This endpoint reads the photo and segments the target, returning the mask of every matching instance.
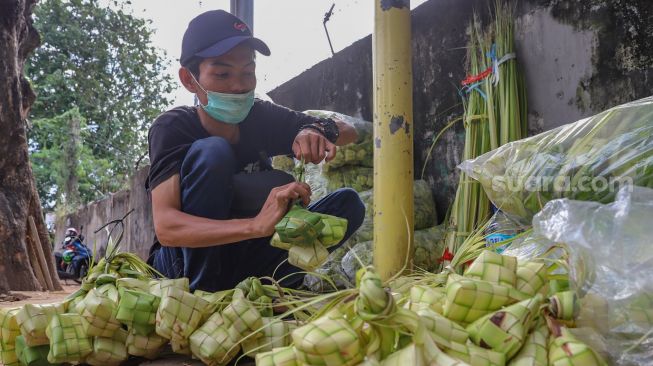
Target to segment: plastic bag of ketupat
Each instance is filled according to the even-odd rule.
[[[339,289],[352,288],[356,286],[346,275],[341,266],[341,261],[343,257],[350,249],[348,243],[345,243],[330,253],[325,263],[319,268],[315,270],[313,274],[309,273],[304,277],[303,286],[313,292],[330,292]]]
[[[331,111],[319,110],[308,110],[303,112],[313,117],[324,118],[331,118],[346,122],[355,128],[358,135],[356,142],[343,146],[338,147],[335,158],[329,162],[324,164],[324,171],[334,170],[347,165],[359,166],[371,168],[373,158],[372,135],[372,122],[366,121],[362,119]],[[292,157],[275,157],[273,160],[273,166],[277,169],[289,171],[294,163]]]
[[[413,188],[414,202],[414,230],[421,230],[434,226],[437,222],[437,212],[431,190],[427,182],[423,180],[415,180]],[[373,239],[373,189],[358,193],[366,208],[366,213],[365,218],[361,226],[351,237],[348,241],[348,244],[353,245],[360,242],[369,241]]]
[[[641,365],[653,363],[653,255],[651,220],[653,213],[653,189],[627,186],[619,190],[613,203],[606,204],[565,199],[551,200],[533,219],[533,234],[529,240],[511,247],[504,254],[533,257],[548,253],[558,243],[563,243],[570,255],[570,275],[581,297],[577,326],[593,328],[600,335],[611,360],[610,364],[621,365]]]
[[[354,127],[358,135],[356,142],[341,147],[337,150],[335,158],[324,166],[328,169],[336,168],[348,165],[366,166],[371,167],[373,160],[373,148],[372,144],[373,130],[372,122],[333,111],[321,110],[306,110],[303,113],[320,118],[329,118],[345,122]]]
[[[522,217],[529,221],[548,201],[560,198],[607,203],[614,201],[616,191],[614,187],[626,183],[653,188],[653,96],[615,107],[591,117],[521,140],[509,143],[474,159],[464,161],[459,167],[463,171],[481,183],[490,200],[502,211]]]
[[[439,270],[440,261],[439,260],[443,254],[445,245],[443,240],[445,232],[444,225],[440,225],[429,228],[414,231],[414,251],[413,261],[415,268],[427,271],[436,272]],[[351,283],[355,283],[355,277],[356,273],[361,267],[361,263],[364,265],[370,265],[373,261],[373,241],[366,241],[355,244],[343,257],[341,263],[341,268]]]

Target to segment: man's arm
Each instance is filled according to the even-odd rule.
[[[158,239],[163,246],[180,247],[205,247],[232,243],[249,239],[269,236],[273,234],[275,226],[287,212],[289,201],[300,198],[308,205],[310,194],[310,188],[305,184],[296,182],[275,188],[271,191],[261,211],[255,218],[244,219],[215,220],[191,215],[181,211],[181,195],[179,174],[175,174],[155,187],[151,192],[154,227]]]
[[[338,128],[339,132],[339,136],[335,143],[337,146],[341,146],[356,142],[358,139],[358,134],[355,128],[351,125],[339,119],[334,119]]]
[[[355,128],[349,124],[341,120],[334,120],[339,133],[334,145],[325,136],[324,132],[319,132],[313,129],[302,129],[297,135],[293,143],[292,149],[296,159],[318,164],[323,160],[330,161],[335,157],[337,148],[336,147],[356,142],[358,138],[358,134]],[[324,131],[317,123],[315,125],[316,129]]]

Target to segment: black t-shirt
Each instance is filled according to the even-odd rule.
[[[239,165],[237,171],[245,170],[248,165],[260,162],[262,158],[267,158],[278,155],[291,154],[293,141],[302,125],[314,123],[318,120],[311,116],[306,115],[269,102],[256,99],[252,108],[246,119],[239,124],[240,139],[233,147]],[[191,145],[196,141],[210,136],[201,123],[195,107],[183,106],[177,107],[162,114],[156,119],[149,131],[148,139],[149,145],[150,169],[146,186],[149,191],[158,185],[172,176],[179,173],[184,158]]]

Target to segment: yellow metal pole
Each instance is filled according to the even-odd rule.
[[[384,281],[404,269],[411,269],[414,248],[412,243],[414,215],[413,210],[413,137],[411,39],[410,0],[375,0],[375,22],[373,40],[374,117],[374,265]]]

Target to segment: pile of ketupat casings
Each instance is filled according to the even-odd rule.
[[[242,353],[256,358],[257,365],[510,365],[604,365],[602,357],[568,331],[578,310],[578,298],[565,287],[566,280],[559,275],[551,275],[551,265],[541,260],[523,261],[483,249],[461,276],[448,270],[438,274],[419,273],[394,279],[384,284],[371,266],[359,271],[357,288],[320,295],[280,288],[277,283],[263,284],[266,279],[248,278],[233,289],[215,293],[189,292],[187,279],[152,279],[153,272],[139,259],[127,253],[116,253],[93,268],[79,291],[61,303],[0,309],[2,361],[5,365],[41,365],[65,363],[85,363],[93,365],[118,365],[131,355],[154,358],[167,343],[178,353],[195,357],[208,365],[224,365]],[[289,308],[284,314],[274,314],[276,304]],[[461,266],[459,256],[451,263]]]

